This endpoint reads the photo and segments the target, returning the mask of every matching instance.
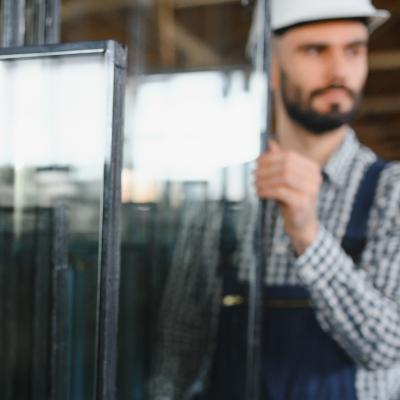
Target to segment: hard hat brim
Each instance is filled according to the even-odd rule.
[[[368,18],[369,21],[368,24],[369,31],[372,32],[385,23],[390,17],[390,12],[386,10],[377,10],[374,15]]]
[[[282,20],[273,22],[272,27],[273,31],[289,28],[297,25],[321,21],[340,19],[363,18],[367,18],[367,22],[368,30],[371,32],[375,31],[378,27],[384,24],[390,17],[390,12],[386,10],[373,10],[362,13],[356,11],[352,12],[348,10],[340,10],[335,13],[330,12],[329,14],[325,15],[320,15],[322,14],[300,16],[297,20],[285,21],[284,17]]]

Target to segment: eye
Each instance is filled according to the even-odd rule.
[[[318,56],[322,54],[324,52],[325,48],[324,46],[316,45],[311,45],[313,46],[308,46],[304,49],[305,53],[311,56]]]
[[[349,46],[346,50],[346,54],[352,57],[360,56],[366,54],[366,52],[367,50],[365,45],[356,45],[352,46]]]
[[[351,47],[346,50],[347,55],[354,56],[358,55],[359,53],[359,48],[355,47]]]

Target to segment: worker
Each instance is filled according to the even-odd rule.
[[[388,11],[376,9],[370,0],[272,0],[272,26],[273,32],[271,78],[275,127],[268,149],[258,159],[254,174],[255,189],[259,199],[266,200],[264,247],[265,260],[258,259],[252,245],[255,225],[248,229],[250,239],[242,244],[240,257],[248,266],[261,261],[264,270],[263,317],[261,336],[261,359],[260,386],[261,400],[400,400],[400,165],[382,161],[371,150],[360,144],[350,125],[359,109],[368,72],[368,44],[370,34],[389,17]],[[229,270],[224,272],[222,299],[213,357],[207,379],[198,398],[209,400],[245,400],[246,333],[246,273]],[[178,398],[161,395],[160,399]]]
[[[369,149],[361,145],[350,125],[360,106],[368,69],[368,35],[389,16],[386,11],[377,9],[367,0],[272,0],[273,49],[271,78],[276,122],[275,134],[266,152],[259,157],[255,173],[255,186],[259,198],[267,200],[266,227],[265,303],[264,328],[262,335],[261,398],[267,400],[387,400],[400,398],[400,166],[382,161]],[[228,397],[222,388],[218,398],[238,398],[234,393]],[[228,378],[219,388],[231,386]]]

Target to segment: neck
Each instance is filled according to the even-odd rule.
[[[330,132],[327,132],[321,135],[315,135],[291,120],[284,110],[281,109],[277,114],[276,125],[276,133],[277,139],[282,148],[295,151],[300,154],[316,162],[322,167],[325,165],[341,144],[349,128],[348,126],[344,126]]]

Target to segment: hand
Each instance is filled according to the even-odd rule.
[[[277,201],[284,221],[285,230],[288,235],[297,254],[301,255],[316,237],[319,229],[319,223],[317,215],[317,202],[322,180],[321,170],[318,164],[292,151],[283,150],[275,141],[271,141],[267,152],[259,157],[255,173],[255,184],[258,196],[264,199],[272,199]]]

